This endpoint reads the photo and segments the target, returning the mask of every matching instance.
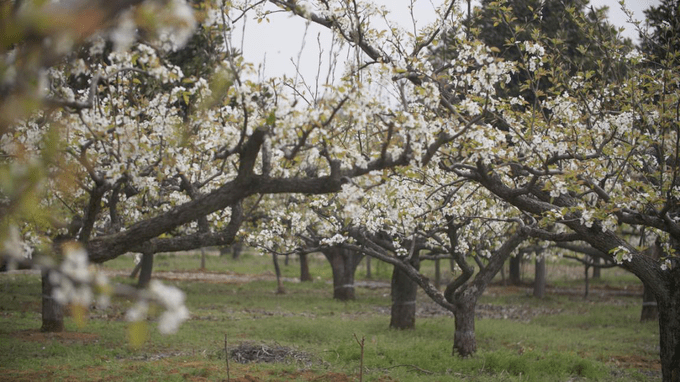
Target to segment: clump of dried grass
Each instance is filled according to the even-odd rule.
[[[230,358],[236,362],[244,364],[247,363],[258,363],[262,362],[269,363],[290,363],[301,364],[307,367],[311,366],[315,361],[315,357],[305,352],[277,344],[269,345],[261,343],[247,342],[241,342],[239,346],[230,352]]]

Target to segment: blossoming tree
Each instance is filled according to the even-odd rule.
[[[533,93],[532,104],[520,97],[505,99],[495,97],[499,79],[511,70],[501,61],[485,58],[485,47],[478,44],[460,44],[456,54],[441,66],[432,68],[419,54],[424,47],[439,42],[435,34],[412,34],[413,40],[404,39],[395,28],[381,35],[370,30],[367,14],[372,8],[362,8],[355,3],[344,6],[322,1],[317,12],[301,8],[291,1],[275,1],[282,7],[336,31],[364,51],[367,65],[391,65],[395,72],[393,79],[411,84],[429,94],[438,92],[441,106],[437,113],[423,113],[410,109],[410,115],[417,121],[419,117],[426,121],[415,130],[431,134],[424,139],[411,135],[412,141],[428,142],[421,165],[435,159],[440,167],[491,192],[496,198],[509,204],[532,222],[524,228],[530,236],[549,241],[584,241],[639,277],[654,294],[659,306],[660,341],[664,381],[677,377],[680,358],[680,296],[676,285],[678,278],[677,254],[678,226],[678,121],[677,67],[670,65],[650,69],[640,54],[631,54],[615,40],[596,38],[597,46],[581,50],[596,49],[608,58],[597,62],[597,70],[574,65],[561,51],[562,43],[559,39],[543,39],[539,32],[533,41],[507,40],[521,52],[522,59],[515,69],[527,75],[522,87]],[[666,250],[660,260],[650,258],[625,233],[626,226],[654,231],[660,238]],[[588,34],[597,37],[597,32],[581,19],[580,23]],[[483,124],[468,124],[476,115]],[[547,90],[540,89],[539,83],[549,84]]]
[[[411,32],[389,24],[387,29],[376,29],[374,21],[386,18],[387,10],[367,2],[270,0],[269,4],[329,30],[356,53],[341,81],[327,86],[326,95],[311,102],[298,102],[286,79],[259,79],[228,42],[231,23],[248,11],[265,18],[264,2],[204,2],[193,19],[182,1],[169,1],[173,23],[149,23],[165,3],[108,2],[83,11],[95,21],[118,15],[119,25],[103,38],[85,23],[55,26],[48,40],[45,29],[25,27],[45,9],[3,5],[3,15],[13,15],[21,39],[3,39],[3,80],[0,136],[4,158],[1,194],[4,211],[0,233],[10,248],[18,249],[19,236],[50,245],[57,236],[80,243],[90,261],[104,262],[129,251],[149,253],[231,243],[242,222],[243,206],[260,194],[324,195],[342,192],[336,197],[312,197],[305,207],[335,210],[323,221],[310,212],[293,230],[303,230],[311,223],[327,229],[320,244],[371,248],[371,234],[385,231],[398,239],[383,259],[401,267],[416,234],[442,245],[433,231],[449,240],[450,251],[465,250],[451,232],[461,221],[485,222],[487,229],[468,231],[469,244],[497,238],[502,245],[479,246],[478,251],[496,249],[488,265],[508,254],[525,235],[547,241],[583,241],[621,263],[651,289],[659,305],[660,342],[664,381],[680,375],[680,294],[677,259],[678,221],[678,116],[677,68],[671,65],[650,68],[639,55],[626,55],[616,41],[596,40],[610,65],[575,70],[561,52],[560,40],[537,37],[531,41],[509,39],[523,58],[515,65],[493,57],[489,48],[467,38],[453,16],[454,0],[435,8],[436,22]],[[172,33],[189,38],[196,19],[207,40],[221,36],[223,46],[207,77],[185,71],[169,57],[182,46]],[[648,257],[622,233],[624,227],[644,227],[657,233],[666,251],[659,261]],[[534,94],[530,100],[499,94],[512,71],[524,72],[522,88]],[[446,200],[461,183],[486,205],[485,215],[464,200]],[[429,48],[451,42],[456,54],[433,64]],[[391,202],[407,200],[411,191],[423,199],[406,205],[403,211]],[[83,42],[86,59],[70,53],[73,42]],[[483,234],[491,229],[509,234],[504,237]],[[130,316],[141,316],[145,309],[142,303]],[[337,218],[346,213],[356,225]],[[352,226],[362,227],[361,235],[352,234]],[[180,25],[179,31],[166,29],[163,25]],[[460,37],[442,39],[443,31]],[[35,204],[50,214],[36,214]],[[443,294],[431,290],[431,297],[441,299]],[[419,276],[402,267],[418,283]]]

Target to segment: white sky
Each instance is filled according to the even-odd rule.
[[[247,20],[242,47],[241,46],[240,30],[235,33],[234,44],[236,48],[242,49],[245,60],[258,65],[265,61],[264,73],[266,77],[286,75],[294,78],[296,74],[294,62],[299,62],[302,75],[310,83],[314,83],[319,65],[319,46],[321,46],[322,67],[328,67],[328,52],[330,48],[330,32],[324,28],[311,23],[306,30],[304,21],[298,17],[291,17],[284,13],[277,13],[269,16],[270,22],[257,23],[253,20]],[[591,4],[597,7],[609,6],[609,19],[613,24],[627,28],[623,35],[637,41],[637,33],[632,26],[626,23],[626,18],[617,0],[591,0]],[[409,0],[373,0],[377,3],[384,5],[391,11],[389,18],[412,31],[411,17],[408,10]],[[434,19],[433,4],[441,4],[443,0],[416,0],[414,10],[418,26],[422,26]],[[643,10],[658,4],[660,0],[626,0],[626,6],[633,11],[638,20],[644,21]],[[467,0],[459,0],[459,4],[467,10]],[[327,69],[320,72],[321,81],[326,78]],[[271,9],[276,9],[270,5]]]

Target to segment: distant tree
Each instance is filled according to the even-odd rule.
[[[680,64],[680,0],[662,0],[658,6],[653,6],[644,11],[646,20],[652,31],[641,31],[640,39],[641,39],[640,49],[650,58],[648,59],[659,65],[665,65],[676,66]]]

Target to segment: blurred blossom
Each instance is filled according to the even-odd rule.
[[[126,316],[126,320],[130,322],[135,322],[145,320],[147,316],[148,310],[148,303],[144,300],[140,300],[131,308],[127,311]]]

